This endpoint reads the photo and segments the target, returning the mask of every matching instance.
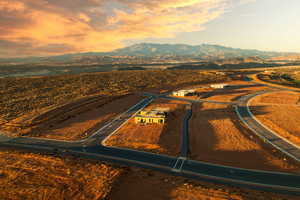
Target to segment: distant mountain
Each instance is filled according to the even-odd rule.
[[[274,57],[270,60],[285,61],[296,61],[300,60],[300,54],[290,54],[288,55],[282,55],[278,57]]]
[[[191,45],[179,44],[161,44],[145,43],[141,43],[113,51],[109,54],[117,56],[142,56],[146,57],[159,56],[194,56],[206,58],[217,58],[224,59],[222,58],[251,57],[255,57],[268,58],[286,54],[287,53],[270,52],[255,50],[244,49],[234,48],[217,45],[204,44],[195,46]]]
[[[276,57],[286,57],[292,55],[300,55],[300,54],[291,53],[271,52],[247,49],[234,48],[217,45],[205,44],[193,46],[194,45],[178,44],[162,44],[146,43],[142,43],[108,52],[92,52],[72,54],[67,54],[58,56],[42,57],[15,58],[7,59],[0,59],[0,63],[47,63],[80,63],[84,64],[89,63],[109,63],[119,59],[122,61],[126,61],[126,58],[116,58],[119,57],[134,57],[141,58],[162,57],[175,58],[179,57],[194,58],[205,60],[213,60],[232,59],[239,58],[241,59],[254,58],[257,60],[264,59],[268,59]]]

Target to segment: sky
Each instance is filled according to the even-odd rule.
[[[0,57],[44,56],[83,52],[104,52],[143,42],[166,43],[182,43],[194,45],[198,45],[203,43],[216,44],[238,48],[266,50],[271,51],[300,52],[300,10],[300,0],[174,0],[0,0]]]

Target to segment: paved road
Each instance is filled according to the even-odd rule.
[[[240,104],[236,106],[236,111],[241,120],[257,135],[264,141],[270,144],[288,156],[292,158],[297,161],[300,161],[300,151],[299,147],[293,144],[276,133],[269,129],[258,121],[253,114],[252,114],[248,105],[250,100],[254,97],[262,94],[270,92],[275,92],[273,91],[264,91],[245,96],[241,98],[241,102]]]
[[[77,142],[67,142],[34,138],[19,138],[5,139],[0,142],[1,146],[18,148],[19,149],[24,149],[36,152],[41,152],[59,154],[65,155],[70,154],[84,158],[117,163],[118,164],[142,167],[189,178],[200,180],[205,180],[214,182],[254,188],[266,190],[300,195],[300,176],[292,174],[268,172],[243,169],[236,168],[217,165],[196,161],[188,160],[186,156],[188,144],[183,141],[183,153],[179,158],[127,149],[107,147],[101,145],[101,141],[117,129],[137,111],[151,101],[155,97],[149,97],[130,109],[118,118],[114,120],[106,126],[98,131],[89,138],[85,140]],[[188,128],[186,133],[188,136]]]
[[[127,121],[137,112],[152,102],[154,98],[153,96],[149,96],[148,98],[144,99],[123,113],[112,120],[108,122],[102,127],[89,137],[81,140],[75,141],[68,141],[52,139],[39,138],[25,137],[11,138],[12,142],[17,143],[21,143],[25,141],[29,144],[32,145],[38,145],[43,144],[41,145],[49,146],[68,147],[68,148],[76,146],[84,146],[82,147],[97,145],[99,144],[111,134],[119,128]],[[1,136],[0,138],[0,143],[1,141]]]
[[[145,99],[144,99],[116,118],[112,121],[107,124],[93,134],[93,135],[82,141],[84,144],[85,145],[90,145],[94,144],[94,145],[98,144],[104,140],[111,134],[117,130],[125,123],[134,115],[140,110],[142,109],[151,103],[155,98],[156,97],[151,96]]]
[[[215,101],[211,100],[199,99],[189,99],[180,97],[176,97],[163,95],[158,97],[161,98],[168,99],[170,100],[174,100],[183,101],[191,103],[205,103],[205,102],[209,103],[222,104],[230,105],[234,105],[238,102],[227,102]]]
[[[280,91],[285,91],[300,92],[300,90],[298,89],[286,88],[290,86],[284,87],[286,86],[280,86],[280,84],[278,84],[278,86],[274,83],[270,83],[270,84],[267,82],[266,81],[258,82],[254,80],[252,79],[254,78],[249,77],[245,77],[245,81],[252,82],[255,84],[268,87],[273,89],[282,90]]]
[[[191,119],[192,115],[192,105],[187,105],[186,110],[186,114],[183,121],[182,137],[181,144],[181,151],[180,156],[184,158],[187,158],[189,153],[190,153],[189,144],[189,120]]]
[[[0,142],[5,142],[11,139],[12,138],[6,137],[8,136],[2,135],[0,132]]]
[[[58,145],[49,145],[45,146],[42,144],[37,144],[33,145],[24,140],[19,142],[11,141],[2,143],[3,146],[7,146],[31,150],[41,152],[47,152],[52,153],[54,149],[56,153],[58,150],[63,154],[70,154],[84,158],[92,159],[111,162],[124,165],[136,166],[160,171],[180,176],[192,178],[198,180],[205,180],[239,186],[252,187],[269,191],[274,191],[300,195],[300,176],[284,173],[272,173],[268,172],[242,169],[222,166],[179,158],[137,151],[126,149],[110,148],[102,146],[89,146],[85,148],[80,146],[69,148],[63,148]]]

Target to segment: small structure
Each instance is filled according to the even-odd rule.
[[[214,74],[219,75],[227,75],[223,72],[217,72]]]
[[[210,85],[211,88],[218,89],[222,89],[229,86],[227,85],[229,84],[214,84]]]
[[[178,90],[180,91],[175,91],[173,92],[173,96],[180,96],[185,97],[183,96],[193,95],[195,92],[195,90]]]
[[[269,74],[274,73],[274,71],[270,70],[266,70],[262,73]]]
[[[135,117],[135,123],[141,123],[145,124],[150,123],[150,124],[154,123],[161,124],[165,123],[166,119],[166,109],[164,109],[156,108],[156,109],[140,111]]]

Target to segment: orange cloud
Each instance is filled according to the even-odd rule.
[[[109,51],[123,46],[122,41],[130,39],[156,38],[167,37],[173,37],[176,33],[202,30],[205,23],[218,17],[223,14],[226,7],[231,0],[113,0],[109,1],[103,0],[34,0],[0,0],[0,29],[5,30],[0,32],[0,43],[6,44],[6,51],[0,47],[1,56],[32,55],[39,55],[91,51]],[[16,48],[19,44],[20,48]]]

